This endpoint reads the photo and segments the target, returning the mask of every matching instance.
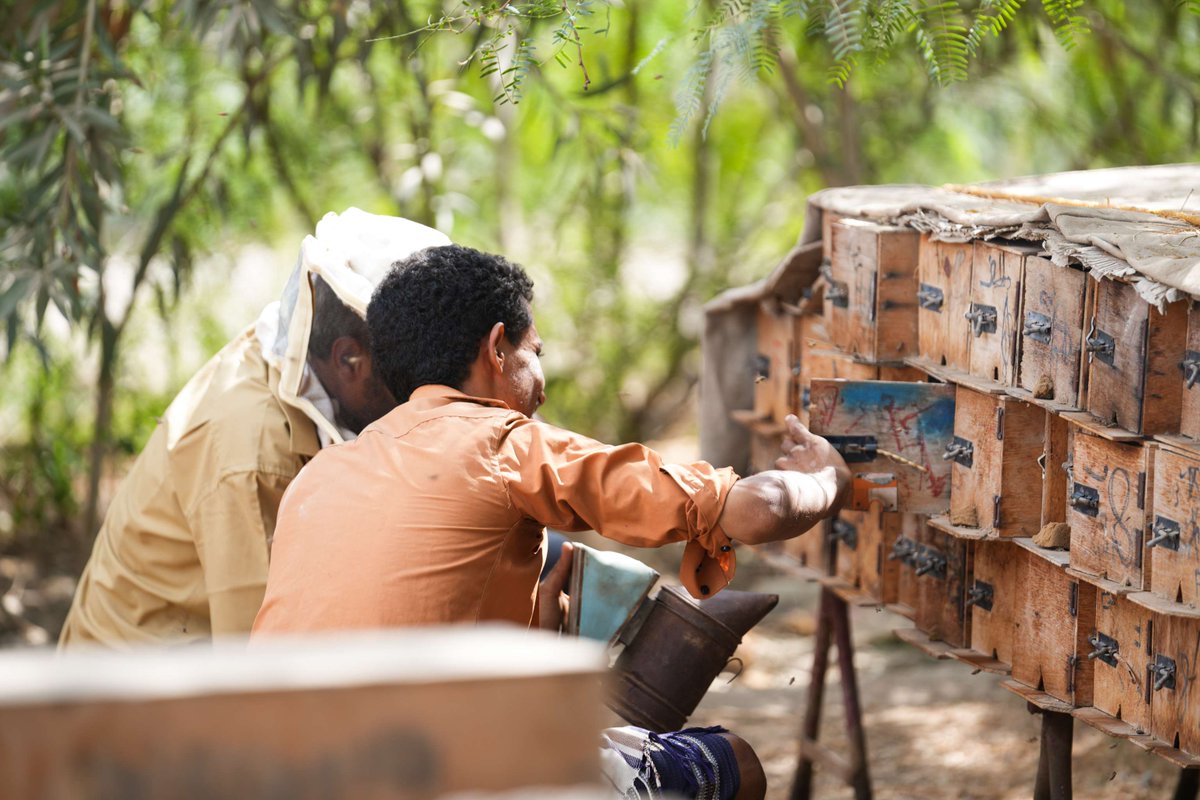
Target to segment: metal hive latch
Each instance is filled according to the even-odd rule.
[[[997,328],[997,311],[994,306],[972,303],[969,310],[964,313],[964,317],[971,322],[972,331],[977,338],[984,333],[995,333]]]
[[[1087,656],[1089,660],[1099,660],[1113,667],[1117,666],[1117,659],[1119,652],[1119,642],[1101,633],[1097,632],[1088,638],[1088,643],[1094,648]]]
[[[968,468],[972,467],[973,463],[973,443],[955,435],[947,447],[942,456],[943,460],[953,461]]]
[[[1176,688],[1176,663],[1174,659],[1161,655],[1156,655],[1155,661],[1148,666],[1154,678],[1153,687],[1155,691]]]
[[[1046,344],[1050,344],[1051,334],[1051,321],[1049,317],[1037,312],[1030,311],[1026,313],[1023,334],[1026,337]]]
[[[976,579],[974,585],[967,590],[966,606],[976,606],[984,610],[991,611],[993,607],[994,597],[994,589],[992,585],[981,580]]]
[[[917,554],[917,544],[914,540],[904,537],[899,537],[896,540],[888,556],[888,560],[898,560],[911,566],[913,557]]]
[[[876,436],[828,435],[824,437],[842,456],[847,463],[857,463],[873,461],[877,456],[877,448],[878,442]]]
[[[940,313],[944,302],[944,294],[941,288],[927,284],[922,283],[919,287],[917,297],[920,308]]]
[[[1185,381],[1185,385],[1187,389],[1192,389],[1200,379],[1200,352],[1187,350],[1184,359],[1181,363]]]
[[[1115,340],[1109,333],[1093,328],[1093,332],[1086,338],[1085,350],[1097,359],[1111,366],[1114,364]]]
[[[831,302],[834,307],[841,308],[847,308],[849,304],[849,293],[848,286],[845,282],[835,281],[831,280],[826,291],[826,296]]]
[[[843,543],[851,549],[857,549],[857,527],[843,519],[839,518],[835,518],[831,525],[830,538]]]
[[[1067,503],[1081,513],[1091,516],[1097,516],[1099,508],[1099,491],[1079,483],[1074,483]]]
[[[1180,523],[1160,515],[1155,518],[1151,531],[1154,536],[1147,541],[1147,547],[1161,546],[1174,551],[1178,551],[1180,542]]]
[[[919,576],[929,574],[936,578],[945,579],[947,570],[947,560],[944,554],[932,548],[922,547],[914,559],[915,574]]]

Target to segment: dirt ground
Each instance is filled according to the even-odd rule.
[[[937,661],[895,638],[893,629],[912,626],[908,620],[884,611],[858,607],[852,620],[872,782],[879,800],[922,799],[1014,800],[1031,797],[1040,743],[1040,717],[1029,714],[1024,700],[999,686],[998,676],[980,673],[957,661]],[[725,675],[716,681],[688,724],[723,724],[750,742],[761,757],[768,779],[768,800],[781,800],[789,795],[812,658],[817,584],[777,574],[745,553],[740,556],[738,588],[780,594],[780,606],[747,636],[738,654],[747,664],[739,676]],[[1075,798],[1127,800],[1171,797],[1179,773],[1175,766],[1126,742],[1117,741],[1077,721],[1074,734],[1073,781]],[[832,664],[824,704],[821,741],[844,753],[845,743],[840,687]],[[817,769],[814,796],[832,800],[854,796],[836,778]]]

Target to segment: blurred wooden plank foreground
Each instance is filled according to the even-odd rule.
[[[119,653],[99,652],[59,657],[45,651],[0,654],[0,798],[257,798],[431,798],[464,791],[500,791],[532,786],[595,786],[598,782],[601,648],[593,643],[504,628],[460,628],[273,641],[248,650],[242,645]]]

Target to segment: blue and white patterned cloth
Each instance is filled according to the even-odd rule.
[[[691,728],[671,733],[657,734],[636,726],[605,729],[602,735],[602,769],[619,797],[629,800],[655,800],[674,797],[693,798],[700,800],[731,800],[736,794],[741,781],[731,744],[719,734],[728,732],[723,727]]]

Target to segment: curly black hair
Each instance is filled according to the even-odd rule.
[[[439,384],[461,389],[483,339],[498,321],[505,324],[506,339],[515,344],[521,341],[532,323],[533,284],[523,268],[499,256],[456,245],[427,248],[395,264],[373,293],[367,316],[374,371],[400,403],[406,402],[414,390],[422,385]]]

